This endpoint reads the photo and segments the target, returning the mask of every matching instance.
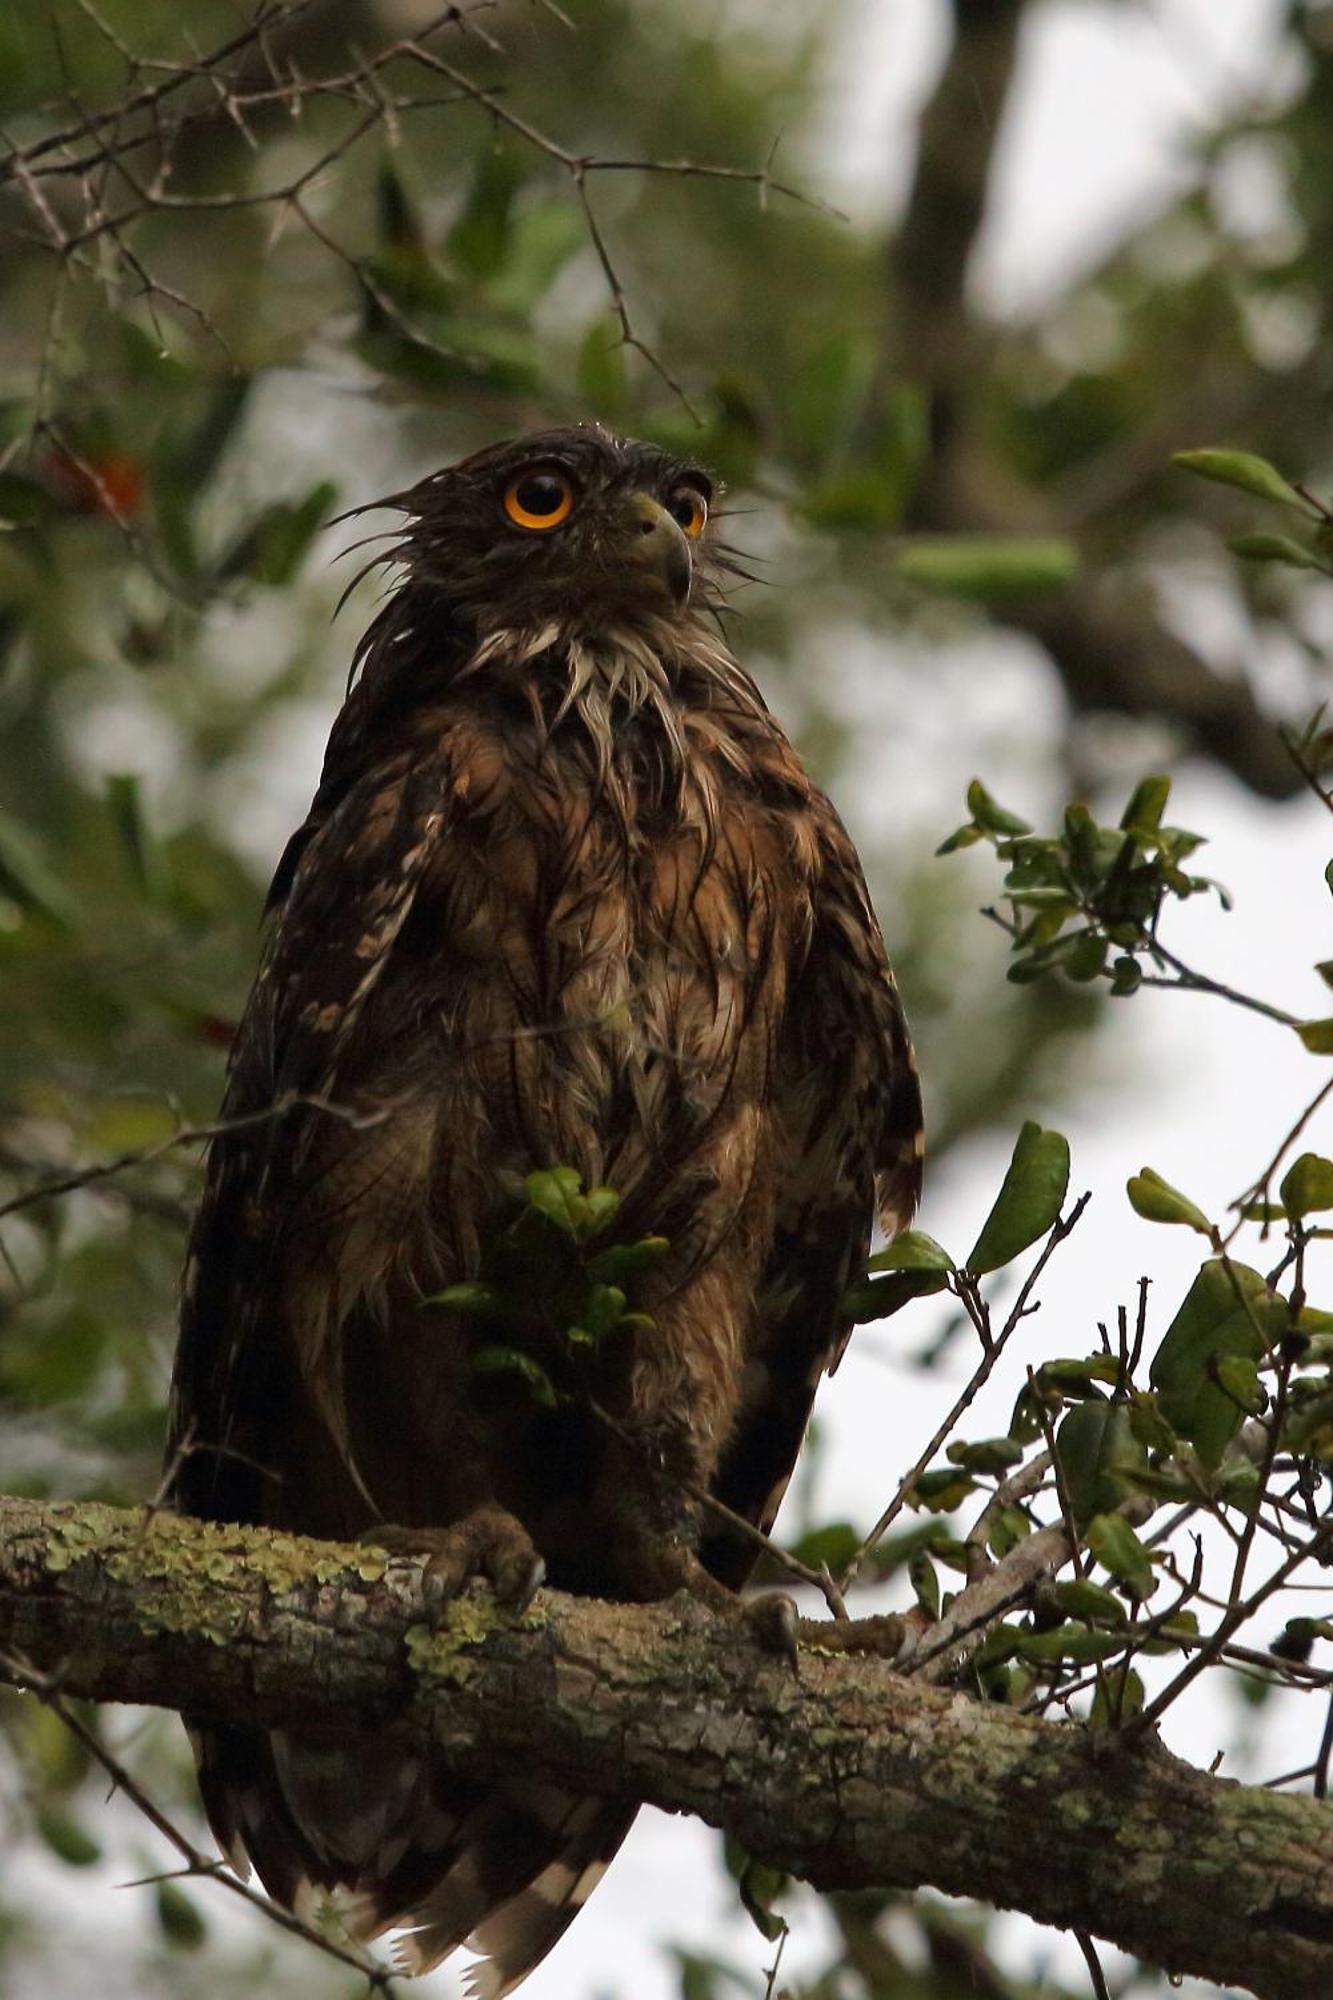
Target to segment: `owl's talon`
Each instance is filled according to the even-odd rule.
[[[545,1580],[546,1566],[541,1556],[535,1556],[529,1565],[521,1586],[515,1593],[512,1600],[513,1608],[520,1614],[526,1611]]]
[[[745,1620],[755,1640],[765,1651],[783,1657],[795,1673],[799,1672],[799,1642],[803,1622],[799,1616],[793,1599],[782,1592],[768,1592],[746,1603],[744,1609]]]
[[[381,1525],[365,1530],[357,1539],[397,1555],[425,1557],[421,1585],[424,1606],[432,1623],[439,1622],[447,1607],[471,1576],[480,1576],[489,1581],[498,1602],[518,1612],[526,1610],[545,1577],[545,1565],[525,1527],[512,1515],[495,1503],[486,1503],[447,1527]]]

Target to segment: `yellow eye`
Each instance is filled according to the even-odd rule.
[[[509,486],[504,496],[504,508],[509,519],[516,525],[527,530],[540,532],[554,528],[566,519],[573,506],[574,497],[571,482],[561,473],[551,469],[542,469],[522,475]]]
[[[696,538],[701,534],[708,518],[707,500],[699,490],[689,485],[676,490],[666,501],[666,509],[688,538]]]

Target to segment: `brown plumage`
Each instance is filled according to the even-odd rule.
[[[688,1493],[692,1485],[767,1529],[792,1468],[820,1374],[835,1363],[849,1329],[839,1298],[862,1266],[875,1213],[892,1232],[914,1209],[921,1157],[919,1093],[902,1013],[852,843],[719,634],[714,615],[731,558],[707,524],[708,479],[657,449],[582,427],[500,444],[394,498],[409,524],[390,555],[404,577],[365,637],[313,805],[276,871],[267,948],[231,1062],[225,1117],[246,1122],[214,1143],[187,1271],[170,1449],[176,1503],[188,1513],[432,1551],[445,1588],[475,1568],[520,1601],[542,1571],[559,1587],[626,1599],[744,1582],[754,1549]],[[514,1778],[481,1788],[449,1777],[405,1741],[205,1728],[197,1732],[201,1787],[218,1840],[289,1905],[340,1885],[354,1936],[399,1929],[403,1966],[422,1971],[464,1941],[486,1956],[470,1977],[482,2000],[508,1993],[562,1933],[624,1836],[626,1809]],[[479,1382],[475,1323],[419,1303],[477,1270],[518,1209],[527,1173],[560,1164],[619,1191],[618,1239],[669,1238],[638,1299],[651,1323],[612,1337],[555,1408],[538,1407],[518,1377]]]

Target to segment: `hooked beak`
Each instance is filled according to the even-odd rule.
[[[627,559],[636,571],[643,571],[656,580],[676,608],[682,607],[689,598],[692,581],[692,556],[688,541],[678,524],[658,501],[648,494],[637,492],[629,496],[626,506]]]

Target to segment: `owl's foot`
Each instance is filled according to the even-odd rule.
[[[365,1530],[357,1539],[397,1555],[426,1557],[421,1588],[430,1617],[437,1620],[468,1579],[476,1575],[488,1579],[498,1601],[517,1612],[526,1609],[544,1579],[545,1565],[528,1533],[519,1520],[496,1503],[487,1502],[448,1527],[407,1527],[385,1523]]]

